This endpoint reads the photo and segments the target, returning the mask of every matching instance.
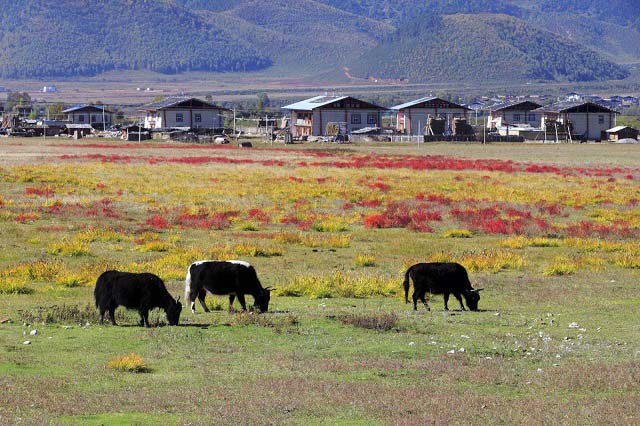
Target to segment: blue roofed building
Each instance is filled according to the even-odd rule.
[[[68,121],[72,124],[78,124],[83,125],[87,124],[98,130],[106,129],[112,125],[112,118],[113,112],[106,109],[104,105],[94,105],[87,104],[83,105],[79,105],[63,110],[63,114],[65,114]]]

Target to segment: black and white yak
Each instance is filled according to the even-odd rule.
[[[471,286],[466,269],[458,263],[438,262],[433,263],[420,263],[413,265],[406,271],[403,285],[405,293],[405,302],[409,303],[408,295],[410,286],[410,280],[413,280],[414,291],[412,296],[413,300],[413,309],[417,311],[417,301],[420,299],[428,311],[430,309],[425,297],[425,293],[438,294],[444,294],[444,308],[448,311],[448,305],[449,295],[453,294],[459,302],[462,310],[465,310],[461,297],[464,296],[468,308],[473,311],[477,311],[480,298],[479,292],[484,289],[475,289]]]
[[[99,323],[103,324],[104,314],[108,311],[112,324],[116,326],[115,311],[118,306],[123,306],[128,309],[137,310],[141,316],[140,325],[149,327],[148,314],[151,309],[161,308],[165,311],[168,323],[177,326],[182,307],[178,297],[175,300],[167,290],[163,281],[156,275],[149,273],[134,273],[111,270],[101,274],[97,280],[94,291],[95,303],[99,310]]]
[[[229,309],[231,312],[234,299],[238,298],[243,310],[246,310],[245,293],[253,296],[255,306],[262,312],[267,312],[270,299],[271,288],[263,288],[252,265],[246,262],[237,260],[221,261],[208,260],[193,262],[188,269],[185,281],[185,298],[190,305],[192,313],[195,313],[195,302],[197,297],[206,313],[210,311],[205,303],[206,292],[216,295],[229,295]]]

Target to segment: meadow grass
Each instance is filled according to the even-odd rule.
[[[633,199],[640,199],[640,172],[628,163],[596,163],[596,159],[640,157],[637,147],[588,146],[590,163],[581,164],[575,146],[459,146],[467,158],[523,159],[522,151],[537,148],[551,161],[572,170],[571,175],[507,170],[515,163],[492,163],[482,171],[443,158],[435,169],[420,169],[425,153],[413,147],[304,147],[244,150],[185,145],[133,145],[104,141],[94,148],[90,142],[58,143],[11,139],[0,147],[6,153],[37,153],[41,156],[6,156],[0,162],[0,225],[3,231],[0,262],[0,384],[3,388],[0,424],[535,424],[636,423],[640,401],[639,322],[638,216],[633,213]],[[275,286],[268,314],[227,312],[227,297],[207,296],[210,312],[183,310],[179,327],[168,327],[162,311],[151,311],[149,329],[138,327],[138,313],[120,308],[115,312],[119,326],[98,326],[91,291],[98,275],[109,268],[160,274],[172,295],[183,295],[186,267],[196,259],[245,259],[255,266],[263,286]],[[431,296],[431,312],[405,305],[401,282],[407,266],[424,261],[458,261],[467,268],[474,287],[483,287],[478,312],[444,311],[442,296]],[[113,361],[120,366],[143,365],[145,375],[105,367]],[[448,154],[451,145],[428,144],[429,155]],[[606,155],[609,149],[626,149],[625,155]],[[112,152],[131,157],[126,161],[108,156]]]

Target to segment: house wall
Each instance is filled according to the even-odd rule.
[[[500,117],[502,126],[516,124],[528,124],[533,127],[539,127],[542,119],[542,113],[538,113],[528,110],[507,110],[503,111],[492,111],[489,119],[487,123],[487,128],[496,128],[497,118]]]
[[[338,123],[346,123],[346,133],[366,127],[377,127],[381,126],[381,111],[376,109],[337,109],[333,108],[329,109],[318,108],[313,111],[312,128],[312,135],[317,136],[322,136],[326,134],[326,127],[329,122]],[[371,121],[368,120],[371,116]]]
[[[159,128],[182,127],[203,128],[208,129],[224,127],[224,122],[223,111],[218,109],[162,109],[154,112],[148,112],[145,117],[144,124],[145,128]],[[197,120],[199,114],[200,116],[200,121]],[[181,120],[178,119],[181,114]]]
[[[70,120],[72,124],[90,124],[98,127],[102,126],[103,122],[103,114],[100,112],[86,112],[76,111],[68,115],[68,119]],[[111,125],[111,114],[104,112],[104,123],[107,127]]]
[[[561,120],[565,123],[569,121],[573,124],[572,137],[577,138],[584,136],[590,140],[601,140],[603,132],[616,126],[616,113],[598,112],[591,112],[589,113],[571,113],[561,114]]]
[[[451,123],[448,125],[452,126],[453,119],[457,117],[467,118],[467,110],[460,108],[407,108],[397,112],[397,130],[406,134],[413,135],[423,135],[428,120],[428,116],[445,118]]]
[[[312,131],[313,113],[305,111],[290,111],[290,123],[292,135],[295,137],[308,136],[312,135]]]

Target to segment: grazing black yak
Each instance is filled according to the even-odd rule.
[[[182,307],[178,297],[174,300],[167,290],[163,281],[156,275],[149,273],[134,273],[111,270],[102,273],[97,280],[94,292],[95,301],[99,311],[99,324],[103,323],[105,311],[108,311],[112,324],[116,326],[115,317],[115,310],[119,305],[131,309],[138,310],[141,318],[140,324],[149,328],[148,315],[150,309],[161,308],[165,310],[169,325],[177,325]]]
[[[255,269],[247,262],[234,260],[228,261],[210,261],[198,261],[191,264],[188,269],[185,281],[185,298],[190,305],[192,312],[195,313],[195,299],[199,300],[205,312],[209,311],[205,303],[205,297],[207,291],[215,295],[229,295],[229,310],[232,310],[232,304],[237,296],[243,310],[246,310],[245,293],[253,296],[255,304],[261,312],[267,312],[270,299],[270,288],[263,288],[257,276]]]
[[[462,302],[461,295],[465,298],[468,308],[473,311],[477,310],[480,297],[479,292],[483,289],[473,289],[470,283],[466,269],[461,265],[457,263],[436,263],[420,263],[413,265],[406,271],[403,285],[405,292],[405,301],[409,304],[408,295],[410,284],[410,279],[413,280],[414,289],[413,296],[413,308],[417,311],[417,300],[420,299],[429,311],[429,307],[424,295],[427,291],[432,294],[444,294],[444,309],[448,311],[448,303],[449,295],[453,294],[459,302],[462,310],[466,310]]]

